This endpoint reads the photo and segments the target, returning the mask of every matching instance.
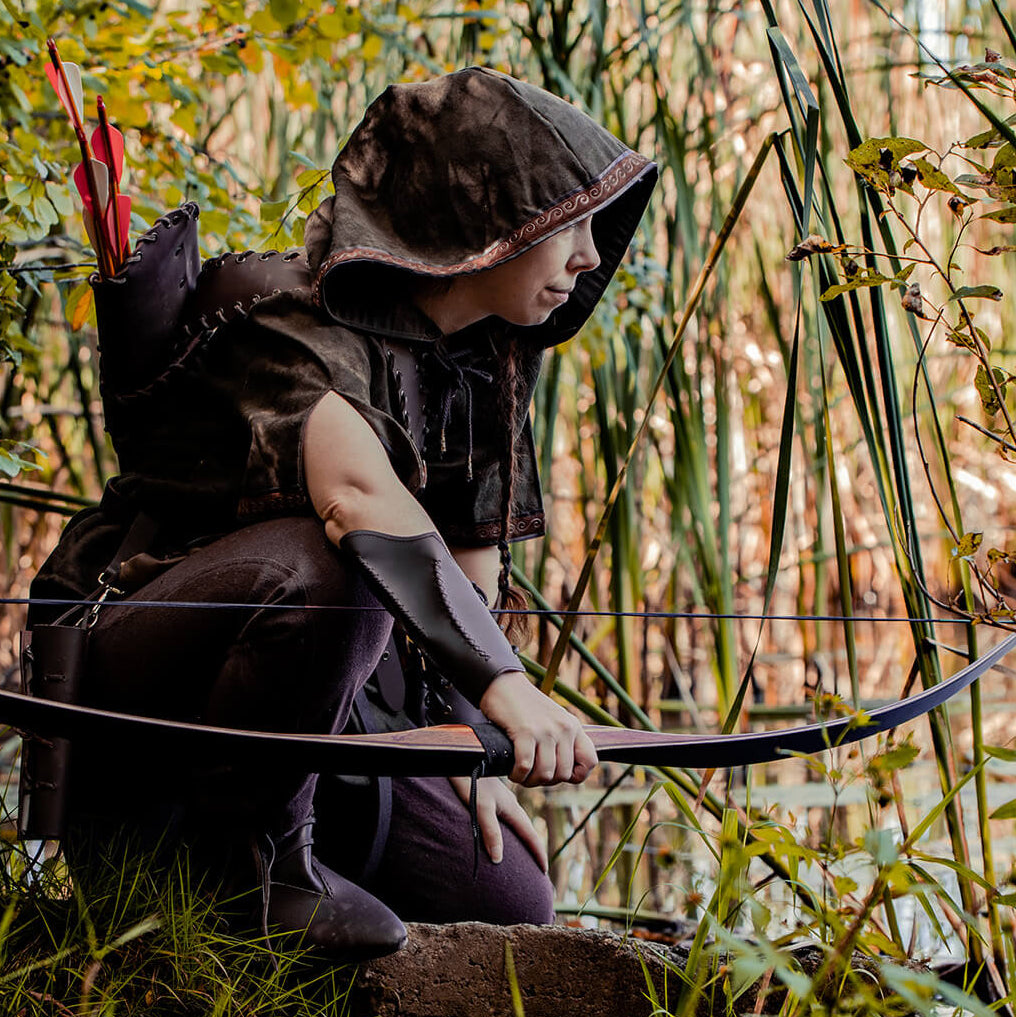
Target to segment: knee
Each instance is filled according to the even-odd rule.
[[[481,868],[476,885],[477,909],[481,916],[480,920],[499,925],[524,924],[552,924],[554,920],[554,888],[548,876],[544,873],[526,847],[508,831],[505,831],[504,860],[497,865],[490,864]]]

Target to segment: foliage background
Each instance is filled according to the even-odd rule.
[[[520,566],[552,608],[567,604],[622,457],[647,414],[650,421],[616,505],[583,604],[592,611],[660,613],[660,617],[590,614],[575,625],[584,650],[564,656],[558,689],[597,718],[714,731],[729,714],[742,726],[808,717],[820,691],[866,704],[900,696],[912,671],[927,683],[955,665],[935,644],[976,653],[976,637],[928,618],[949,616],[933,599],[979,611],[964,559],[1011,546],[1016,475],[988,439],[956,419],[983,417],[970,356],[934,337],[924,362],[931,387],[913,386],[921,329],[893,291],[853,292],[826,304],[817,299],[843,266],[787,263],[783,257],[808,231],[879,251],[900,247],[906,237],[842,160],[865,138],[915,137],[940,153],[987,126],[963,92],[929,87],[915,73],[937,71],[919,41],[949,64],[978,61],[985,46],[1014,55],[1004,19],[983,3],[907,4],[897,23],[874,2],[721,5],[687,0],[351,3],[60,3],[2,0],[0,46],[0,373],[3,568],[8,594],[18,598],[60,529],[60,513],[95,497],[116,466],[102,433],[87,249],[67,181],[77,146],[42,72],[47,35],[83,69],[86,93],[100,93],[126,138],[136,228],[187,198],[200,202],[204,253],[299,244],[304,217],[327,190],[327,166],[367,103],[388,81],[416,79],[476,62],[498,67],[567,96],[662,166],[661,186],[628,262],[584,334],[550,359],[535,405],[552,536],[525,549]],[[992,957],[1005,972],[1008,905],[984,907],[1012,875],[1011,761],[984,752],[1011,737],[1012,673],[949,713],[914,727],[913,751],[872,750],[820,765],[784,761],[700,796],[700,774],[673,774],[669,800],[647,795],[647,775],[628,774],[554,865],[563,903],[641,901],[660,911],[749,922],[744,909],[718,910],[724,872],[701,863],[702,845],[719,845],[731,809],[736,839],[747,845],[752,803],[788,834],[776,859],[833,897],[796,912],[792,891],[765,890],[773,929],[806,927],[830,944],[850,925],[836,910],[861,915],[871,949],[899,957],[918,949]],[[862,908],[889,864],[870,837],[885,832],[898,850],[914,821],[932,813],[926,850],[946,863],[918,895],[912,868]],[[1007,372],[1010,254],[989,257],[965,247],[957,254],[965,279],[1004,291],[978,318]],[[722,255],[712,267],[658,399],[646,401],[711,244],[742,186],[751,188]],[[531,796],[555,847],[573,834],[599,788]],[[944,199],[926,203],[920,229],[930,248],[947,250],[958,226]],[[0,617],[0,666],[13,681],[20,607]],[[981,250],[1011,243],[1009,224],[978,220],[966,236]],[[543,616],[530,655],[546,663],[557,629]],[[932,504],[932,483],[954,515],[951,533]],[[779,139],[756,177],[751,163],[773,131]],[[972,765],[968,797],[943,798]],[[1014,585],[1005,559],[993,573],[1003,594]],[[982,533],[983,552],[961,546],[957,534]],[[799,214],[813,180],[815,217]],[[929,438],[926,474],[914,437]],[[815,853],[794,862],[791,843]],[[640,850],[615,851],[625,834]],[[1011,96],[993,107],[1008,117]]]

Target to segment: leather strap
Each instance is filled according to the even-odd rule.
[[[375,785],[377,796],[377,819],[371,845],[359,876],[361,882],[368,883],[376,873],[383,858],[390,831],[393,803],[392,777],[385,775],[379,775]],[[371,719],[371,711],[362,688],[354,699],[353,707],[360,725],[364,732],[370,734],[377,733]]]

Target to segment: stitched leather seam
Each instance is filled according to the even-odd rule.
[[[464,625],[456,613],[447,592],[440,560],[435,559],[433,565],[434,581],[456,630],[473,651],[484,661],[490,661],[491,655],[476,642],[472,635]]]

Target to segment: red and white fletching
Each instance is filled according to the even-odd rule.
[[[128,246],[128,233],[131,210],[131,199],[128,195],[119,194],[109,201],[106,214],[107,234],[112,239],[119,226],[119,233],[116,239],[115,250],[118,255],[124,253]],[[114,217],[114,202],[116,203],[117,215]]]
[[[80,68],[76,63],[61,62],[68,88],[65,88],[57,68],[50,63],[45,66],[46,75],[56,92],[73,124],[79,124],[83,122],[83,93]]]
[[[120,131],[107,122],[95,128],[91,135],[91,144],[93,153],[109,167],[112,179],[118,181],[122,179],[124,159],[124,138]],[[109,141],[109,149],[107,152],[107,136]]]
[[[94,209],[91,195],[89,189],[86,166],[83,162],[75,168],[73,175],[74,182],[86,208],[96,214],[100,214],[106,211],[109,205],[109,172],[105,163],[93,158],[88,163],[91,167],[99,209]]]

